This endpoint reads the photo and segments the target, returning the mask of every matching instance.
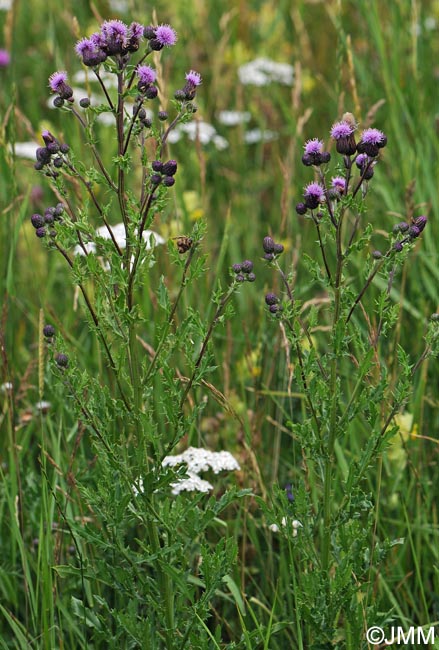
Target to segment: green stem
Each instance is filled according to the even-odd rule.
[[[332,340],[333,354],[330,366],[329,391],[331,396],[329,430],[325,460],[324,475],[323,521],[322,558],[322,570],[328,574],[331,537],[331,514],[334,448],[337,435],[337,416],[339,400],[339,392],[337,386],[337,380],[339,368],[339,344],[340,336],[337,332],[337,325],[340,317],[341,299],[341,283],[343,263],[342,240],[342,233],[343,213],[342,211],[338,223],[336,236],[337,262],[334,289],[334,311],[332,329]]]

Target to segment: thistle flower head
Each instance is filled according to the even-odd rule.
[[[149,65],[143,65],[138,67],[136,72],[139,79],[139,82],[143,85],[148,85],[152,83],[156,80],[156,73]]]
[[[366,153],[370,157],[375,157],[379,154],[379,149],[384,147],[387,143],[387,138],[383,132],[378,129],[374,128],[368,128],[363,131],[359,142],[357,146],[357,150],[361,153]]]
[[[369,128],[364,130],[361,136],[361,140],[360,141],[364,143],[375,144],[379,146],[384,140],[385,136],[383,132],[375,128]]]
[[[200,85],[202,81],[201,75],[197,72],[193,70],[190,70],[185,76],[187,82],[193,86],[195,87]]]
[[[332,126],[330,133],[331,137],[337,140],[351,136],[354,132],[354,128],[351,124],[344,120],[337,122]]]
[[[132,22],[129,27],[129,38],[133,39],[133,38],[139,41],[143,38],[143,33],[144,29],[142,25],[140,23],[136,22]]]
[[[162,47],[171,47],[176,43],[177,39],[177,35],[174,29],[168,24],[163,24],[155,27],[155,38]]]
[[[66,84],[67,80],[67,72],[63,71],[55,71],[49,78],[49,85],[52,92],[56,93],[60,93]]]
[[[128,28],[121,20],[110,20],[104,22],[101,27],[101,33],[105,41],[105,50],[108,55],[120,54],[124,50],[128,36]]]
[[[304,146],[305,153],[306,155],[310,155],[321,154],[323,151],[323,141],[316,138],[307,141]]]
[[[92,67],[96,66],[103,62],[108,57],[104,50],[105,42],[103,38],[100,34],[96,33],[89,38],[85,38],[81,40],[76,44],[75,49],[77,55],[81,57],[84,65]]]
[[[331,188],[335,190],[340,194],[345,194],[346,192],[346,182],[345,178],[340,176],[336,176],[331,179]]]
[[[101,27],[101,31],[102,35],[106,38],[113,38],[117,39],[121,41],[128,37],[128,29],[126,25],[122,21],[115,19],[104,22]]]
[[[308,184],[305,188],[304,192],[305,204],[307,208],[311,209],[315,209],[319,204],[323,202],[325,197],[324,188],[317,182],[313,182]]]

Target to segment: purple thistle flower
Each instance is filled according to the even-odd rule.
[[[331,185],[332,189],[336,190],[341,195],[346,193],[346,179],[340,176],[336,176],[331,179]]]
[[[7,67],[10,63],[10,55],[8,51],[4,49],[0,49],[0,68],[4,68]]]
[[[105,40],[105,50],[108,55],[113,55],[122,53],[128,37],[128,27],[121,20],[110,20],[104,22],[101,27],[101,33]]]
[[[156,73],[151,67],[146,65],[142,65],[137,68],[136,72],[139,79],[139,83],[146,86],[152,83],[156,80]]]
[[[361,153],[366,153],[370,157],[375,157],[379,154],[379,149],[384,147],[387,143],[387,138],[383,132],[375,128],[369,128],[364,130],[361,136],[360,142],[358,143],[357,150]]]
[[[364,130],[361,137],[361,142],[373,144],[380,146],[384,140],[385,136],[383,132],[377,129],[373,128],[369,128]]]
[[[108,57],[102,48],[103,40],[101,34],[93,34],[89,39],[85,38],[81,40],[76,44],[75,49],[76,53],[82,58],[83,64],[90,67],[94,67],[102,63]]]
[[[142,25],[140,23],[136,22],[132,22],[129,27],[129,37],[135,39],[139,42],[143,37],[143,33],[144,29]]]
[[[304,153],[302,157],[302,161],[305,166],[318,165],[329,162],[330,158],[330,153],[323,150],[323,141],[316,138],[306,141],[304,148]]]
[[[336,140],[336,149],[338,153],[349,156],[354,154],[356,150],[356,145],[354,135],[354,126],[345,120],[341,120],[333,125],[330,132],[331,137]]]
[[[155,38],[162,47],[171,47],[176,43],[177,39],[177,35],[174,29],[168,24],[162,24],[155,28]]]
[[[190,84],[195,87],[201,84],[202,80],[201,75],[197,72],[193,70],[190,70],[188,74],[187,72],[185,76],[187,83]]]
[[[101,27],[101,32],[105,39],[114,38],[120,41],[125,39],[128,35],[128,29],[126,25],[122,21],[117,19],[113,19],[104,22]]]
[[[305,154],[310,155],[321,154],[323,151],[323,141],[316,138],[309,140],[304,145]]]
[[[342,120],[342,121],[337,122],[331,127],[330,136],[336,140],[343,139],[341,138],[346,138],[353,134],[354,130],[353,126],[346,121]]]
[[[67,78],[67,72],[63,71],[55,71],[49,78],[49,84],[50,88],[53,93],[61,93],[63,88],[66,84]]]
[[[313,182],[308,184],[305,188],[304,194],[305,204],[307,208],[311,209],[315,209],[319,204],[323,202],[325,197],[324,188],[317,182]]]

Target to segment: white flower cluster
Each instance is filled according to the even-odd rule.
[[[183,464],[187,465],[187,477],[179,480],[171,484],[172,494],[177,495],[184,491],[192,492],[196,491],[206,493],[213,489],[213,485],[199,476],[200,472],[211,470],[216,474],[222,471],[232,471],[239,470],[240,466],[234,457],[228,451],[214,452],[201,448],[191,447],[181,454],[173,456],[166,456],[161,465],[172,467]],[[133,491],[136,496],[143,491],[143,479],[139,478],[136,485],[133,486]]]
[[[223,150],[229,147],[228,141],[225,138],[218,134],[214,126],[202,120],[179,125],[172,131],[169,133],[168,140],[169,143],[174,143],[179,141],[184,133],[186,134],[191,141],[198,141],[204,145],[211,143],[219,150]]]
[[[294,78],[294,68],[289,64],[276,62],[268,58],[261,57],[242,65],[238,69],[238,74],[240,82],[244,85],[266,86],[273,82],[276,82],[285,85],[292,85]]]
[[[232,471],[239,470],[240,466],[234,457],[227,451],[214,452],[201,448],[189,447],[186,451],[181,454],[173,456],[166,456],[163,461],[163,466],[169,466],[173,467],[180,464],[186,464],[188,468],[188,473],[198,474],[210,469],[216,474],[222,471]]]
[[[292,520],[291,522],[291,526],[293,530],[292,534],[294,538],[295,537],[297,536],[299,528],[303,527],[299,520]],[[279,528],[276,524],[272,524],[268,527],[271,531],[276,533],[279,532]],[[281,525],[286,528],[288,521],[287,517],[284,516],[281,521]]]
[[[249,122],[251,119],[251,113],[247,111],[226,110],[222,110],[218,112],[217,117],[218,121],[222,124],[229,127],[237,126],[238,125]]]
[[[124,249],[126,245],[125,228],[123,222],[110,226],[119,248]],[[165,243],[165,239],[153,231],[149,230],[145,230],[143,233],[143,238],[146,242],[146,248],[147,250],[151,249],[151,242],[153,247],[154,246]],[[112,238],[106,226],[101,226],[96,231],[97,236],[107,240]],[[96,253],[96,246],[94,242],[89,242],[84,244],[84,247],[88,253]],[[84,249],[79,245],[77,245],[74,250],[74,255],[85,255]]]

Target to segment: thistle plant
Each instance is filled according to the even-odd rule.
[[[327,296],[329,307],[305,309],[295,294],[296,278],[283,269],[283,247],[268,236],[263,239],[263,258],[280,275],[282,291],[265,295],[265,304],[270,317],[280,323],[295,357],[294,379],[305,404],[303,418],[287,422],[303,459],[303,472],[294,487],[294,501],[283,496],[274,529],[285,538],[290,560],[298,647],[317,649],[335,647],[356,649],[365,646],[365,629],[383,622],[385,614],[376,610],[373,597],[373,578],[392,546],[404,541],[380,538],[375,518],[379,500],[379,488],[374,497],[367,485],[380,484],[382,457],[390,440],[398,431],[396,420],[410,398],[415,375],[424,359],[438,352],[438,333],[436,317],[429,322],[424,350],[418,360],[411,359],[399,345],[395,350],[389,345],[400,307],[393,303],[391,293],[403,265],[418,242],[427,223],[426,215],[413,214],[411,223],[398,222],[386,237],[381,231],[382,250],[376,250],[375,220],[369,223],[366,209],[369,192],[379,180],[381,154],[387,143],[386,134],[375,128],[366,128],[359,135],[352,114],[345,114],[342,120],[333,125],[330,132],[336,151],[335,155],[326,150],[322,139],[314,138],[305,143],[302,161],[315,175],[304,188],[302,200],[295,206],[299,220],[310,220],[315,228],[318,256],[304,259],[308,274]],[[358,432],[365,434],[366,444],[359,449]],[[301,527],[285,524],[300,521]]]
[[[178,181],[179,163],[167,154],[168,136],[177,125],[188,122],[197,108],[194,102],[202,79],[199,73],[191,69],[166,107],[155,64],[160,52],[176,45],[177,35],[170,25],[126,25],[118,20],[108,20],[94,34],[77,42],[76,54],[101,86],[102,103],[91,97],[75,97],[66,71],[55,71],[48,80],[55,108],[79,124],[90,158],[86,160],[58,136],[45,129],[36,155],[35,169],[50,181],[57,203],[30,217],[37,238],[67,263],[90,328],[100,347],[106,369],[102,377],[82,367],[51,322],[44,326],[42,334],[54,378],[46,380],[65,390],[87,440],[85,448],[95,455],[93,474],[86,479],[74,478],[79,512],[88,511],[91,517],[79,521],[48,478],[52,497],[74,558],[68,563],[61,552],[56,558],[57,589],[62,592],[63,576],[76,581],[75,608],[83,647],[130,647],[178,649],[207,647],[211,599],[235,560],[234,540],[223,537],[218,529],[219,515],[240,494],[232,489],[206,506],[201,493],[214,487],[190,467],[172,462],[174,448],[196,423],[204,403],[196,399],[196,389],[206,379],[211,367],[209,346],[215,328],[223,321],[234,294],[245,281],[255,281],[252,262],[247,260],[233,268],[229,287],[215,291],[215,315],[205,325],[196,310],[183,308],[182,295],[205,273],[205,259],[199,252],[205,226],[200,221],[189,234],[168,242],[168,251],[180,285],[173,296],[163,275],[155,287],[147,282],[154,269],[158,247],[166,241],[160,234],[170,193]],[[113,122],[112,137],[103,147],[96,132],[99,119],[105,112]],[[226,464],[210,459],[203,471],[240,468],[229,453]],[[49,632],[51,648],[60,645],[54,625]],[[207,543],[207,528],[218,542],[213,550]],[[112,165],[106,164],[103,150],[111,147]],[[154,297],[152,306],[144,294],[145,285]]]

